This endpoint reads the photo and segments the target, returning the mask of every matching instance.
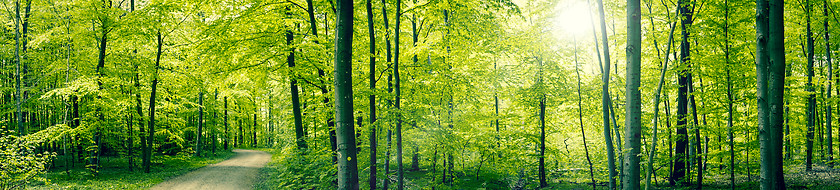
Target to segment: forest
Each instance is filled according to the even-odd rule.
[[[838,103],[840,76],[831,58],[838,56],[838,0],[638,0],[615,1],[593,0],[2,0],[0,55],[0,189],[146,189],[189,172],[238,158],[245,150],[267,154],[265,165],[245,167],[257,173],[251,189],[644,189],[840,189],[840,167],[833,155],[840,151],[840,120]]]

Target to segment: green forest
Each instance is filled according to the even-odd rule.
[[[840,153],[840,108],[840,69],[832,67],[840,49],[839,0],[637,0],[615,1],[593,0],[2,0],[0,51],[0,189],[414,189],[621,189],[625,190],[654,189],[840,189],[840,164],[833,156]]]

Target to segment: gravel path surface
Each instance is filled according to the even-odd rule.
[[[260,169],[271,159],[271,155],[262,151],[237,149],[232,151],[237,154],[233,158],[214,164],[210,165],[184,175],[173,178],[156,185],[150,189],[154,190],[241,190],[251,189],[255,182]]]

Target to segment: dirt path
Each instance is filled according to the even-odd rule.
[[[232,151],[238,154],[230,159],[214,164],[210,165],[184,175],[173,178],[156,185],[151,188],[153,190],[167,190],[171,189],[180,190],[239,190],[251,189],[256,180],[257,175],[260,169],[271,159],[271,155],[261,151],[237,149]]]

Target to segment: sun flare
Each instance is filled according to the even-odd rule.
[[[556,23],[557,27],[560,31],[561,35],[574,35],[578,36],[583,34],[591,30],[590,10],[586,3],[582,2],[570,2],[558,6],[557,11]]]

